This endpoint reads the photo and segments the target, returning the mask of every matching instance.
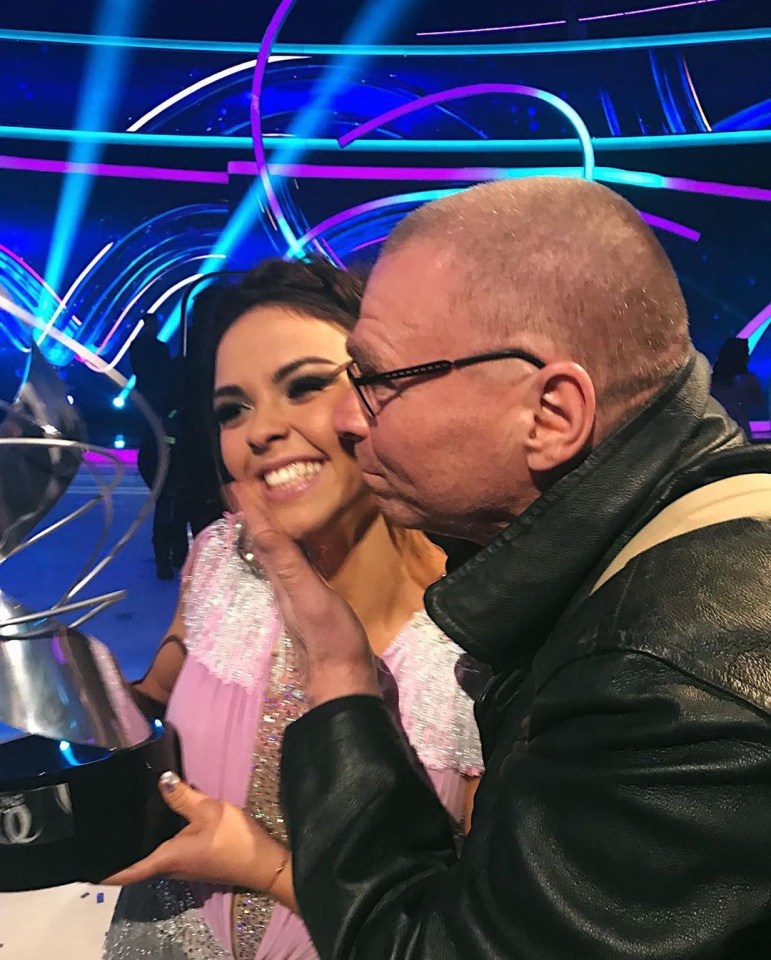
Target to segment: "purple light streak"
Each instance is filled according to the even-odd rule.
[[[297,240],[292,250],[286,255],[285,259],[301,254],[308,244],[322,234],[335,227],[343,224],[362,214],[392,206],[417,200],[425,200],[453,194],[456,190],[449,189],[445,190],[424,191],[420,192],[386,197],[358,204],[345,210],[339,211],[317,224]]]
[[[336,213],[325,219],[305,233],[296,243],[288,256],[296,256],[303,251],[308,244],[330,230],[354,219],[360,215],[404,203],[419,202],[453,194],[459,191],[452,189],[444,189],[389,196],[366,202]],[[701,238],[699,232],[677,222],[659,216],[638,211],[643,220],[653,226],[692,241],[697,241]]]
[[[728,184],[719,182],[702,181],[687,178],[663,177],[665,188],[687,192],[767,202],[771,200],[771,190],[758,187]]]
[[[287,177],[323,178],[344,180],[349,179],[362,179],[408,181],[430,180],[437,181],[482,181],[506,178],[510,174],[505,168],[493,167],[469,167],[463,168],[441,167],[417,167],[288,164],[269,164],[271,174]],[[228,164],[228,173],[232,175],[254,175],[257,170],[256,165],[247,161],[233,161]]]
[[[393,120],[421,110],[426,107],[472,96],[498,93],[528,96],[547,103],[559,111],[572,126],[579,140],[582,153],[584,167],[583,174],[586,179],[592,179],[595,162],[594,152],[590,133],[584,121],[573,107],[561,98],[547,91],[526,85],[507,83],[476,83],[438,91],[402,105],[373,118],[338,138],[338,142],[342,148],[361,138],[378,127]]]
[[[81,163],[62,160],[53,160],[2,155],[0,159],[0,168],[25,171],[68,174],[77,173],[100,176],[138,179],[227,184],[229,179],[226,173],[211,171],[99,163]]]
[[[771,319],[771,303],[768,303],[745,327],[737,334],[737,338],[746,339],[750,341],[750,351],[751,353],[755,345],[755,335],[770,323]]]
[[[511,32],[517,30],[566,25],[567,19],[559,19],[550,21],[498,26],[423,32],[418,32],[416,36],[421,37],[467,35],[496,32]],[[611,19],[672,10],[719,2],[721,0],[684,0],[684,2],[678,2],[657,6],[610,13],[578,17],[578,22],[587,22]]]
[[[518,24],[505,26],[472,28],[436,31],[417,32],[415,36],[422,37],[459,35],[487,33],[490,32],[500,32],[543,27],[567,24],[565,19],[550,21]]]
[[[138,450],[129,448],[117,449],[117,448],[112,451],[113,456],[123,464],[129,466],[136,466],[137,462]],[[84,460],[96,466],[114,466],[112,458],[92,451],[86,451],[83,455]]]
[[[700,232],[674,221],[660,216],[638,211],[642,219],[647,223],[652,226],[693,241],[698,241],[701,235]]]
[[[57,635],[52,639],[51,648],[56,660],[59,664],[64,664],[67,662],[61,646],[61,642],[59,636]]]
[[[504,167],[422,167],[277,164],[269,167],[271,174],[287,177],[369,180],[457,182],[486,181],[505,178],[512,174]],[[258,171],[257,163],[248,161],[231,161],[226,172],[105,164],[73,164],[66,161],[0,156],[0,168],[61,173],[69,171],[101,176],[126,177],[149,180],[167,180],[227,184],[231,175],[253,175]],[[673,190],[765,202],[771,201],[771,190],[765,188],[673,177],[663,177],[663,187]],[[674,221],[645,214],[650,224],[692,240],[699,240],[700,232]],[[11,256],[39,282],[43,283],[43,278],[21,258],[1,244],[1,249]],[[49,291],[60,304],[62,299],[53,291]],[[351,143],[357,132],[347,135]],[[603,179],[600,169],[598,179]]]
[[[230,161],[225,172],[98,163],[90,164],[76,164],[65,161],[0,155],[0,169],[55,173],[75,172],[98,176],[131,178],[135,179],[211,183],[226,185],[231,175],[256,175],[258,167],[254,161]],[[504,178],[509,175],[504,167],[431,167],[361,166],[294,164],[272,164],[268,167],[273,174],[289,177],[344,179],[369,179],[407,181],[420,179],[482,181]],[[679,191],[765,202],[771,201],[771,190],[759,187],[675,177],[663,177],[663,184],[666,188]],[[42,284],[42,277],[23,261],[18,261]],[[602,167],[596,177],[602,180]],[[49,290],[53,297],[59,296]]]
[[[353,248],[351,252],[354,253],[383,242],[387,239],[387,236],[382,236],[367,240],[357,245]]]
[[[720,0],[685,0],[685,2],[672,3],[664,5],[605,14],[580,17],[578,18],[580,22],[586,22],[610,19],[671,10],[720,2]]]
[[[526,95],[542,99],[544,91],[526,85],[503,83],[477,83],[452,88],[436,92],[398,106],[358,125],[338,138],[339,145],[343,148],[356,140],[360,139],[379,127],[404,116],[430,106],[458,99],[463,99],[470,96],[499,93],[510,93]]]
[[[505,178],[512,175],[510,169],[498,167],[415,167],[346,165],[277,164],[270,166],[272,173],[286,177],[308,178],[392,180],[397,181],[427,180],[444,181],[484,181]],[[771,201],[771,190],[764,188],[698,180],[687,178],[662,177],[662,187],[678,191],[766,202]],[[227,167],[229,175],[255,175],[256,165],[248,161],[231,161]],[[596,179],[603,180],[606,168],[598,167],[595,173]],[[579,175],[579,169],[563,168],[565,175]],[[635,184],[630,181],[630,185],[647,186],[640,183]]]
[[[251,111],[251,124],[253,148],[259,176],[270,208],[281,232],[290,244],[296,240],[289,226],[271,182],[263,141],[261,97],[270,51],[283,24],[297,0],[281,0],[270,21],[260,42],[252,84]]]

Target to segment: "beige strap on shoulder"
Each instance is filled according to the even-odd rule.
[[[758,473],[733,476],[705,486],[683,496],[666,507],[635,535],[614,559],[595,584],[591,592],[595,592],[638,555],[665,541],[695,530],[729,520],[745,518],[771,519],[771,474]]]

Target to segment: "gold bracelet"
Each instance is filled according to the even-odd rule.
[[[280,874],[284,871],[289,862],[290,857],[289,853],[286,853],[281,863],[274,873],[273,877],[268,886],[264,889],[264,893],[267,894],[272,890],[276,883]]]

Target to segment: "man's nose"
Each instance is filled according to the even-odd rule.
[[[336,405],[333,415],[333,422],[334,428],[341,440],[357,443],[366,438],[369,432],[369,421],[355,390],[350,390]]]

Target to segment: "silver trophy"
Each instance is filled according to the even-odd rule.
[[[157,791],[157,777],[167,769],[180,770],[177,734],[164,722],[144,717],[107,646],[77,629],[90,617],[125,595],[121,591],[80,600],[79,594],[133,534],[147,514],[164,478],[168,458],[159,425],[141,398],[136,399],[159,439],[159,470],[149,499],[127,532],[101,560],[102,543],[98,544],[68,592],[44,611],[29,610],[0,589],[0,891],[30,890],[81,880],[98,881],[142,857],[180,829],[181,823],[164,805]],[[110,492],[120,480],[123,468],[111,451],[86,444],[82,418],[68,400],[63,383],[43,357],[27,330],[42,324],[12,304],[0,290],[0,308],[23,322],[27,371],[12,403],[2,403],[6,415],[0,421],[0,564],[19,551],[37,545],[46,536],[98,504],[105,506],[105,533],[110,520]],[[44,529],[34,532],[84,466],[83,453],[91,448],[114,460],[116,471],[112,482],[103,485],[100,495]],[[83,349],[53,330],[53,336],[84,354]],[[98,370],[99,358],[89,355]],[[109,371],[116,383],[123,379]]]

